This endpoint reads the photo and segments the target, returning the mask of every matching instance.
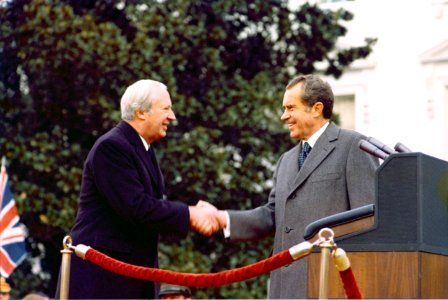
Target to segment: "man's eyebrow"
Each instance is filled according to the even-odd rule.
[[[284,107],[282,108],[294,108],[297,106],[294,104],[287,104],[282,106]]]

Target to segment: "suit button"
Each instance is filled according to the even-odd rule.
[[[288,233],[292,231],[293,229],[294,231],[294,229],[287,226],[285,228],[285,233]]]

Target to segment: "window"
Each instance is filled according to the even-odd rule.
[[[320,3],[322,4],[331,3],[342,2],[351,1],[355,1],[353,0],[320,0]]]
[[[347,129],[355,129],[355,95],[339,95],[335,96],[335,100],[334,105],[333,112],[339,116],[339,123],[340,127]]]

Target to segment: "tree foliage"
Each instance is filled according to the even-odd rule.
[[[59,251],[63,235],[69,232],[75,217],[84,159],[96,139],[119,121],[119,99],[126,86],[141,78],[150,78],[164,82],[169,88],[178,122],[170,130],[167,138],[156,143],[158,154],[168,187],[168,197],[191,204],[200,199],[208,200],[220,208],[247,209],[266,203],[274,164],[280,153],[293,145],[279,119],[284,86],[292,76],[301,73],[319,72],[338,77],[354,60],[368,56],[374,41],[370,40],[358,47],[343,49],[336,48],[337,40],[347,32],[343,24],[354,16],[345,10],[331,11],[306,3],[295,10],[288,8],[287,1],[275,0],[157,1],[17,0],[5,2],[0,8],[0,108],[0,153],[10,161],[9,172],[22,220],[29,229],[30,257],[42,256],[44,271],[32,280],[23,280],[30,277],[31,261],[26,262],[12,277],[16,297],[38,290],[53,296],[59,264]],[[271,249],[271,240],[233,245],[224,244],[218,237],[208,239],[193,233],[186,240],[178,241],[171,237],[164,237],[161,244],[161,268],[186,272],[215,272],[250,264],[268,256]],[[195,289],[195,298],[263,298],[266,294],[266,276],[215,289]]]

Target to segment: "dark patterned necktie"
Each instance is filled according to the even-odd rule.
[[[299,170],[301,169],[304,163],[304,162],[308,155],[311,150],[311,146],[306,142],[304,142],[302,146],[302,148],[299,154],[299,156],[298,160]]]

